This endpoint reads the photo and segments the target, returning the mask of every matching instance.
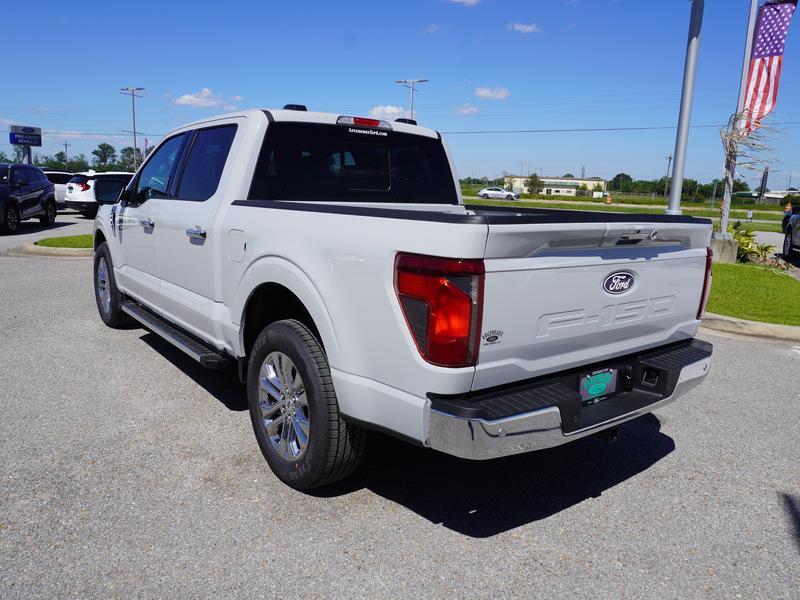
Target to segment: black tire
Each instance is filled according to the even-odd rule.
[[[10,202],[7,202],[2,215],[2,221],[0,224],[0,229],[4,233],[12,234],[16,232],[19,226],[20,220],[20,215],[18,210],[14,204]]]
[[[326,356],[319,342],[308,328],[297,320],[283,320],[272,323],[263,329],[254,343],[249,360],[247,383],[247,393],[251,419],[257,442],[269,466],[279,479],[294,489],[306,490],[333,483],[350,475],[357,467],[363,454],[366,432],[344,421],[340,414]],[[276,352],[290,358],[290,372],[299,374],[307,405],[303,407],[308,425],[307,443],[302,453],[294,460],[285,458],[268,434],[263,413],[259,379],[266,360]],[[274,412],[274,421],[279,422],[284,412]],[[271,400],[272,396],[266,396],[273,410],[277,403]]]
[[[130,316],[122,311],[121,305],[124,300],[124,296],[118,289],[116,285],[111,257],[107,244],[103,242],[96,248],[94,259],[94,294],[99,314],[104,323],[109,327],[115,329],[124,329],[133,326],[135,322]],[[106,284],[108,293],[107,297],[101,290],[99,274],[101,267],[104,267]]]
[[[784,258],[788,261],[793,259],[796,255],[796,251],[792,245],[792,229],[787,229],[785,234],[783,250],[783,254]]]
[[[482,194],[480,197],[484,199],[489,199],[489,195],[487,194]]]
[[[92,209],[85,211],[81,211],[81,215],[85,218],[90,219],[94,219],[98,213],[97,209],[90,210]]]
[[[50,225],[54,224],[56,219],[57,209],[55,202],[51,200],[48,200],[45,206],[45,211],[43,215],[39,217],[39,221],[44,225]]]
[[[506,196],[507,201],[508,200],[511,201],[515,200],[515,197],[511,194],[510,194]]]

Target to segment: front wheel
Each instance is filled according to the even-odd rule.
[[[12,234],[16,232],[18,228],[20,220],[20,216],[16,206],[9,202],[7,202],[3,214],[3,218],[0,224],[0,228],[3,232]]]
[[[515,200],[515,197],[512,195],[510,194],[506,196],[507,201],[508,200],[511,201]]]
[[[39,217],[40,222],[44,225],[51,225],[55,223],[57,210],[55,203],[51,201],[48,201],[45,207],[45,211],[43,215]]]
[[[783,255],[786,260],[790,260],[794,257],[795,253],[792,243],[792,230],[788,229],[785,234],[784,242],[783,247]]]
[[[109,327],[116,329],[122,329],[131,326],[134,322],[132,318],[121,309],[123,297],[116,284],[110,252],[107,244],[103,241],[95,251],[94,264],[94,284],[96,304],[102,320]]]
[[[271,469],[281,481],[298,490],[307,490],[343,479],[356,469],[363,453],[364,431],[345,422],[340,413],[326,357],[318,341],[306,326],[295,320],[283,320],[268,325],[259,335],[250,354],[247,384],[248,403],[254,432],[260,448]]]

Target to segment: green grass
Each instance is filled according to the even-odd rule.
[[[758,266],[741,264],[714,264],[712,290],[708,306],[709,312],[756,321],[788,325],[800,326],[800,282],[782,272]]]
[[[46,238],[38,241],[34,244],[41,246],[48,247],[73,248],[87,248],[91,249],[93,246],[93,234],[81,234],[83,235],[77,235],[60,237]]]
[[[464,203],[477,205],[498,206],[498,205],[528,208],[537,208],[611,212],[631,214],[663,214],[663,207],[640,207],[619,205],[615,204],[609,205],[599,203],[589,206],[572,202],[560,202],[556,203],[533,200],[509,201],[486,200],[480,199],[466,199]],[[781,220],[768,223],[750,223],[743,221],[744,228],[758,231],[781,232]],[[718,212],[710,210],[704,211],[693,211],[684,213],[690,216],[710,218],[716,223]],[[744,218],[743,214],[739,215],[732,211],[732,222]]]

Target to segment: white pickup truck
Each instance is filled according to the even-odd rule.
[[[486,459],[556,446],[597,432],[612,432],[622,423],[666,405],[703,380],[709,369],[712,345],[694,338],[711,287],[710,221],[688,217],[464,206],[451,160],[440,134],[407,120],[395,122],[311,112],[293,104],[288,109],[239,112],[193,123],[166,135],[116,201],[103,191],[95,228],[94,282],[100,317],[112,328],[139,322],[212,370],[236,364],[245,385],[257,443],[275,474],[293,488],[307,489],[338,480],[355,470],[363,450],[365,429],[376,429],[461,458]]]

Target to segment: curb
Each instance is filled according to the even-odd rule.
[[[745,320],[717,314],[706,313],[703,317],[701,327],[712,330],[749,336],[800,342],[800,327],[774,324]]]
[[[63,248],[39,246],[31,243],[24,243],[21,247],[14,249],[14,252],[21,254],[38,256],[79,258],[92,257],[94,253],[92,249],[86,248]]]

